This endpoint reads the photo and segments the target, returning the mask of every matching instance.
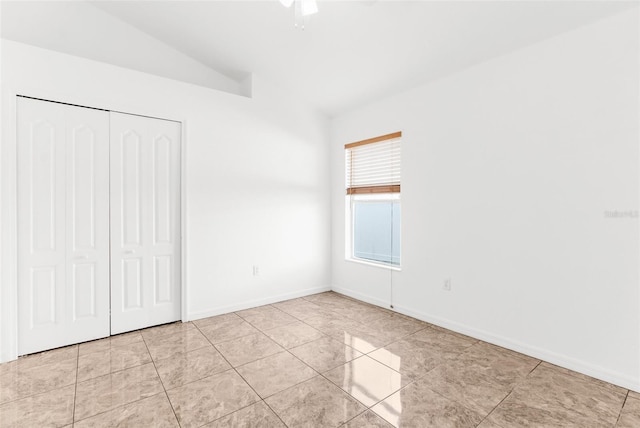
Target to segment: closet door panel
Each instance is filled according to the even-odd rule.
[[[178,235],[180,228],[179,172],[180,158],[180,123],[120,113],[111,113],[111,196],[112,240],[111,248],[112,268],[112,306],[111,329],[113,334],[174,321],[180,319],[180,240]]]
[[[114,164],[120,166],[119,171],[113,171],[114,174],[119,174],[120,176],[118,191],[120,195],[120,204],[121,208],[120,217],[122,220],[121,235],[121,245],[132,246],[141,246],[141,232],[142,228],[141,219],[141,206],[142,202],[141,187],[143,176],[141,160],[142,137],[138,133],[131,131],[123,133],[117,144],[119,145],[117,152],[119,157]]]
[[[155,306],[169,303],[173,300],[173,284],[175,281],[172,274],[173,266],[172,268],[173,261],[171,256],[153,256],[153,280],[154,304]]]
[[[65,250],[59,243],[60,238],[64,236],[64,232],[60,229],[58,220],[64,215],[63,206],[58,204],[59,200],[64,197],[64,154],[65,136],[64,129],[60,123],[63,118],[61,113],[45,108],[38,108],[32,105],[29,114],[42,117],[23,124],[22,134],[26,141],[19,147],[21,156],[24,162],[22,189],[27,197],[26,206],[30,222],[28,233],[30,237],[31,247],[30,255],[34,256],[51,257],[55,252]]]
[[[73,307],[73,320],[90,318],[94,318],[98,315],[97,310],[96,294],[101,291],[97,289],[97,282],[99,282],[97,275],[96,263],[75,263],[72,267],[72,274],[71,279]]]
[[[152,145],[153,155],[153,212],[154,210],[153,234],[154,244],[170,244],[172,240],[171,219],[172,219],[171,204],[171,185],[172,181],[171,172],[171,163],[172,155],[171,151],[172,143],[164,134],[154,140]]]
[[[94,130],[84,127],[71,129],[70,177],[71,183],[71,207],[73,219],[72,224],[72,241],[74,250],[95,250],[96,242],[96,175],[97,171],[96,158],[96,144]]]
[[[152,225],[151,235],[152,244],[150,249],[152,254],[153,286],[152,290],[153,304],[159,311],[172,309],[179,316],[180,288],[180,139],[181,130],[179,123],[159,120],[154,122],[151,131],[153,172],[151,177],[152,181]]]
[[[142,258],[128,257],[121,261],[122,270],[121,273],[121,282],[123,298],[121,311],[126,312],[136,310],[142,310],[143,295],[142,274]]]
[[[18,102],[18,266],[19,333],[18,346],[20,355],[31,353],[106,336],[109,334],[108,311],[108,156],[108,116],[106,112],[19,97]]]
[[[56,266],[40,266],[31,268],[27,293],[28,297],[30,317],[26,327],[33,329],[39,329],[55,325],[56,321],[56,315],[61,302],[59,297],[58,288],[60,283],[59,279],[59,271]]]
[[[40,351],[39,341],[44,340],[43,349],[55,346],[51,336],[64,321],[65,298],[65,231],[64,227],[65,205],[65,143],[64,111],[54,105],[18,98],[18,142],[17,146],[18,162],[18,246],[19,354]]]
[[[109,334],[109,199],[109,141],[108,112],[91,109],[67,106],[67,138],[67,212],[66,219],[68,264],[67,268],[68,300],[73,303],[68,312],[69,322],[74,324],[79,332],[86,328],[86,335],[99,328],[104,336]]]

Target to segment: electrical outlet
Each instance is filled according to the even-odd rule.
[[[253,276],[259,276],[259,266],[255,265],[253,267]]]
[[[444,280],[443,286],[443,290],[447,291],[451,291],[451,280],[452,279],[448,278]]]

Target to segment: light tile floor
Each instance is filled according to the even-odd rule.
[[[174,323],[34,355],[0,365],[0,427],[101,427],[118,426],[141,427],[417,427],[470,427],[493,428],[534,427],[640,427],[640,394],[498,347],[450,331],[330,292],[186,323]]]

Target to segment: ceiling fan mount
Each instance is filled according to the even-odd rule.
[[[317,0],[279,0],[281,4],[288,8],[294,5],[295,26],[304,29],[304,18],[307,16],[312,15],[318,12]]]

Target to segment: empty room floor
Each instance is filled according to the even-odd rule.
[[[0,427],[92,427],[115,426],[146,427],[392,427],[545,427],[640,427],[640,394],[466,336],[333,293],[329,292],[191,322],[169,324],[29,356],[0,365]]]

